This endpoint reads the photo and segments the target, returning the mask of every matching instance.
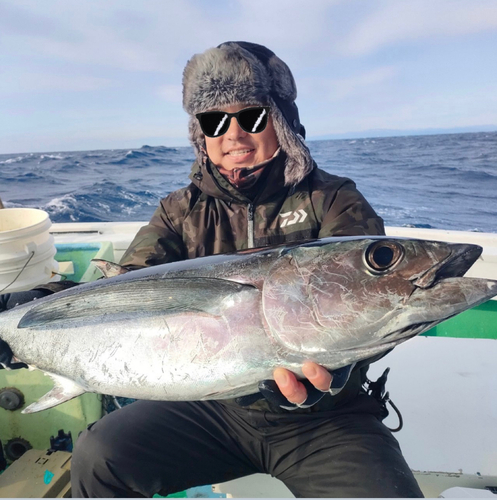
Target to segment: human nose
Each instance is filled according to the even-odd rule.
[[[242,137],[243,137],[248,134],[239,126],[237,119],[234,116],[230,118],[230,125],[228,130],[226,133],[227,138],[230,140],[237,140]]]

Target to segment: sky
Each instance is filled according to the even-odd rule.
[[[187,146],[187,115],[182,108],[182,71],[190,56],[229,40],[244,40],[266,45],[290,66],[298,86],[297,104],[309,138],[368,136],[374,131],[396,131],[395,136],[421,130],[497,130],[497,0],[124,0],[0,0],[0,154],[8,153],[133,148],[144,145]]]

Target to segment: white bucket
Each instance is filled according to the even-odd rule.
[[[41,210],[28,208],[9,208],[0,210],[0,294],[28,290],[36,286],[51,281],[52,273],[58,271],[58,264],[54,259],[56,252],[53,236],[49,232],[51,222],[47,213]]]

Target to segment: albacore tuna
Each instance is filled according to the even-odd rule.
[[[87,284],[20,306],[0,314],[0,337],[10,345],[16,359],[50,374],[56,383],[54,389],[23,411],[29,413],[52,407],[85,392],[95,392],[141,399],[162,400],[197,400],[230,398],[256,392],[259,380],[271,378],[274,367],[285,367],[300,375],[302,363],[310,359],[333,370],[386,351],[442,321],[497,295],[497,281],[461,277],[482,253],[479,246],[382,237],[350,237],[323,239],[304,243],[201,258],[148,268]]]

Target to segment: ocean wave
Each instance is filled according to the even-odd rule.
[[[496,230],[497,210],[495,200],[497,189],[497,133],[405,137],[308,142],[312,155],[319,167],[331,174],[351,178],[387,225],[440,228],[491,232]],[[140,148],[4,155],[0,155],[0,196],[11,206],[30,206],[46,209],[54,222],[148,220],[162,198],[170,192],[187,185],[194,154],[189,147],[173,148],[145,145]]]
[[[153,153],[149,153],[144,151],[134,150],[129,150],[125,155],[126,158],[139,158],[153,156]]]
[[[26,206],[25,204],[8,201],[4,199],[2,199],[2,202],[4,206],[4,208],[25,208]]]
[[[128,165],[134,167],[134,168],[144,166],[147,164],[142,161],[147,160],[154,158],[155,155],[152,153],[144,152],[137,150],[130,150],[123,155],[123,156],[118,159],[106,162],[112,165]],[[141,160],[141,163],[135,161],[137,160]]]
[[[108,156],[104,153],[85,153],[81,158],[82,160],[89,159],[98,158]]]
[[[59,154],[41,154],[39,158],[41,160],[48,160],[52,159],[61,160],[65,159],[72,158],[72,156],[63,156]]]
[[[84,189],[51,199],[48,203],[41,207],[49,213],[53,222],[102,222],[149,219],[158,204],[160,197],[157,193],[145,190],[129,191],[113,182],[95,183]]]
[[[32,160],[32,155],[27,155],[29,156],[21,156],[14,158],[9,158],[0,162],[0,165],[5,164],[3,165],[8,165],[10,164],[27,162]]]
[[[125,152],[125,150],[117,151],[119,157],[108,162],[109,164],[122,165],[129,165],[138,168],[150,165],[146,162],[155,163],[162,163],[172,160],[167,156],[178,152],[179,148],[169,148],[162,146],[153,147],[145,145],[138,149],[132,149]],[[137,162],[134,160],[143,160]]]
[[[433,229],[434,227],[430,224],[415,223],[415,224],[410,223],[408,224],[403,224],[402,227],[411,228],[412,228]]]
[[[104,216],[105,211],[102,210],[102,206],[98,206],[98,204],[91,204],[87,203],[85,195],[67,194],[60,197],[54,198],[41,208],[49,213],[52,222],[107,222],[109,218]]]
[[[157,154],[165,154],[173,152],[177,152],[181,149],[179,148],[174,148],[162,146],[154,146],[154,147],[146,145],[144,145],[139,149],[141,150],[148,151],[152,151]],[[191,148],[180,148],[183,149],[187,149],[189,150]]]
[[[44,180],[46,179],[46,176],[42,174],[34,172],[26,172],[19,176],[18,175],[18,180],[22,182],[31,182],[35,181]]]

